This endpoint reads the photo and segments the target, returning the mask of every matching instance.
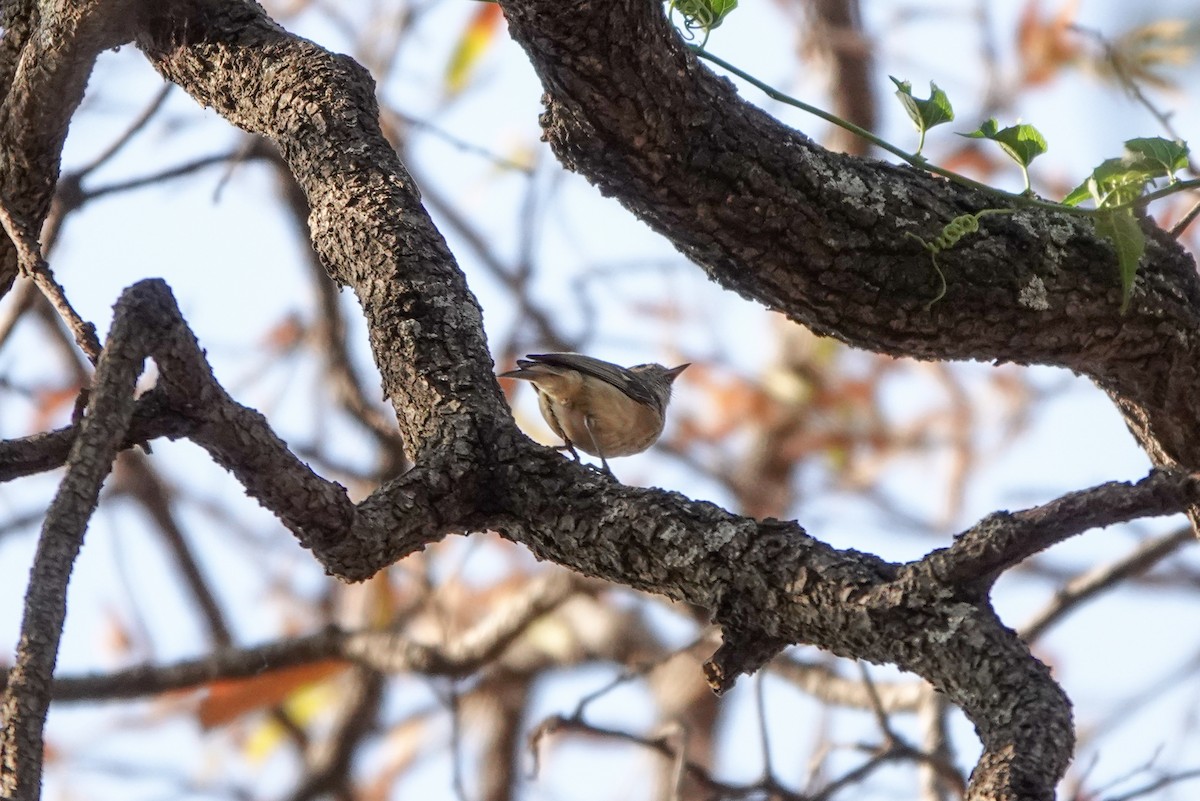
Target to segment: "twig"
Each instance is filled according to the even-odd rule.
[[[1168,234],[1174,239],[1178,239],[1196,218],[1200,213],[1200,201],[1198,201],[1173,225]]]
[[[767,724],[764,687],[766,671],[760,671],[756,677],[754,692],[758,722],[758,727],[760,739],[760,746],[762,751],[764,783],[774,783],[775,773],[773,768]]]
[[[75,337],[77,343],[94,366],[99,362],[101,346],[93,324],[83,321],[68,301],[62,288],[54,278],[49,266],[40,254],[40,246],[24,224],[16,219],[6,204],[0,201],[0,223],[17,249],[20,271],[31,279],[67,324]]]
[[[862,682],[867,692],[871,708],[882,733],[887,743],[894,743],[899,739],[892,729],[890,722],[872,678],[866,664],[860,660],[856,663],[859,670]]]
[[[434,645],[414,641],[395,632],[376,630],[352,631],[329,629],[307,636],[280,640],[249,648],[224,648],[204,657],[166,665],[143,665],[103,675],[62,678],[53,681],[53,698],[60,701],[75,701],[143,697],[169,691],[199,686],[214,680],[254,676],[263,672],[325,659],[344,659],[381,673],[418,672],[427,675],[464,677],[492,661],[535,622],[587,586],[588,582],[564,571],[554,571],[529,583],[526,589],[452,641]],[[0,687],[4,686],[5,673],[0,670]]]
[[[1195,542],[1195,536],[1190,527],[1184,527],[1172,533],[1144,542],[1130,554],[1110,564],[1100,566],[1075,578],[1059,591],[1048,606],[1040,612],[1020,630],[1021,637],[1028,642],[1032,642],[1042,635],[1047,629],[1083,602],[1108,589],[1112,588],[1124,579],[1141,574],[1185,545]]]
[[[84,166],[72,172],[71,176],[74,180],[79,181],[111,159],[143,129],[160,109],[175,85],[169,82],[165,83],[143,111],[132,121],[127,129],[105,149]]]

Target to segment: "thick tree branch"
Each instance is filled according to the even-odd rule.
[[[696,503],[674,493],[625,487],[531,446],[495,470],[493,495],[472,501],[452,493],[453,502],[440,502],[437,493],[446,490],[441,475],[429,466],[415,469],[354,508],[340,488],[311,474],[268,429],[261,416],[234,403],[212,378],[202,354],[160,282],[149,281],[130,289],[118,305],[119,315],[154,333],[145,347],[161,369],[158,388],[176,413],[192,418],[192,437],[240,478],[252,494],[277,512],[336,574],[361,578],[449,531],[491,525],[545,557],[572,568],[711,609],[723,627],[725,644],[713,658],[712,680],[723,689],[742,672],[755,669],[785,643],[810,642],[839,654],[899,665],[929,678],[976,721],[991,756],[984,764],[1015,780],[1046,786],[1069,756],[1070,716],[1059,690],[1017,637],[995,619],[978,584],[979,575],[1103,520],[1099,500],[1120,520],[1137,513],[1177,511],[1194,500],[1194,480],[1162,472],[1135,486],[1115,485],[1073,495],[1042,508],[1010,516],[1024,527],[980,526],[962,539],[962,545],[902,568],[860,553],[837,551],[809,537],[795,524],[739,518],[710,504]],[[1025,730],[1028,720],[1038,720],[1036,733]],[[123,334],[116,328],[107,354]],[[1000,558],[985,547],[995,540]]]
[[[419,193],[380,130],[373,80],[354,62],[283,31],[256,6],[236,0],[219,0],[199,5],[173,4],[142,30],[137,41],[157,69],[200,102],[214,108],[233,124],[273,140],[304,192],[311,210],[309,221],[312,242],[331,277],[355,290],[370,327],[372,350],[383,378],[385,394],[399,414],[406,453],[416,462],[441,447],[438,457],[461,487],[481,480],[473,466],[496,438],[516,433],[491,369],[480,309],[435,227],[420,204]]]
[[[334,575],[357,580],[448,534],[493,527],[543,559],[712,610],[726,640],[708,667],[718,690],[796,642],[917,672],[961,706],[977,727],[985,749],[971,781],[973,798],[1050,798],[1072,751],[1070,705],[1045,668],[994,614],[977,582],[1029,548],[1011,543],[997,556],[964,556],[966,586],[932,568],[936,559],[901,566],[818,542],[795,523],[750,520],[669,492],[624,487],[532,444],[517,432],[491,373],[479,309],[398,159],[379,132],[372,82],[355,64],[281,31],[253,3],[214,1],[165,4],[146,20],[136,40],[160,72],[236,124],[274,140],[308,198],[312,239],[330,276],[354,289],[367,316],[371,345],[415,467],[355,507],[341,487],[308,471],[256,413],[233,402],[215,380],[163,285],[146,281],[127,291],[118,308],[154,335],[137,357],[152,355],[161,371],[157,390],[173,413],[189,420],[189,434],[286,523]],[[1189,264],[1172,244],[1153,239],[1129,317],[1115,317],[1119,292],[1108,248],[1078,219],[1032,213],[988,218],[988,234],[965,242],[943,261],[952,281],[947,299],[924,312],[936,283],[926,252],[904,239],[905,230],[930,235],[955,214],[988,206],[988,199],[913,171],[831,156],[744,103],[681,47],[655,3],[642,0],[556,4],[541,0],[504,0],[512,31],[530,54],[548,91],[547,136],[563,160],[617,196],[723,283],[826,332],[877,350],[928,357],[994,358],[1065,365],[1094,376],[1146,418],[1145,436],[1161,443],[1162,461],[1189,461],[1195,435],[1195,327],[1200,290]],[[1133,504],[1162,509],[1191,495],[1179,491]],[[131,398],[111,441],[113,449],[127,435]],[[1063,532],[1033,518],[1029,523],[1046,542]],[[126,348],[115,332],[108,348]]]
[[[987,217],[982,230],[938,257],[949,284],[945,298],[926,310],[939,284],[927,253],[905,233],[931,238],[958,214],[1012,205],[908,167],[897,167],[830,153],[739,98],[731,82],[714,76],[687,51],[655,2],[642,0],[564,4],[546,0],[501,0],[514,38],[526,50],[545,88],[544,136],[566,167],[579,172],[673,242],[716,281],[820,332],[877,352],[935,359],[975,359],[1060,365],[1090,376],[1126,400],[1143,422],[1138,432],[1159,463],[1200,468],[1200,363],[1197,334],[1200,318],[1200,285],[1192,259],[1167,235],[1148,228],[1148,247],[1127,316],[1119,315],[1120,289],[1113,251],[1085,218],[1030,210]]]
[[[97,54],[130,39],[134,0],[89,0],[85,2],[5,2],[3,9],[4,36],[0,39],[0,142],[0,196],[17,220],[41,222],[48,211],[59,173],[61,151],[72,115],[80,102]],[[8,292],[16,275],[17,257],[12,241],[0,235],[0,297]]]

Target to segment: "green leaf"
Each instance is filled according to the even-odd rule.
[[[718,9],[718,25],[730,13],[738,6],[738,0],[717,0],[712,4]]]
[[[888,76],[897,88],[896,94],[918,131],[924,132],[936,126],[954,120],[954,113],[950,102],[944,91],[931,81],[930,86],[930,97],[923,99],[913,96],[911,82]]]
[[[958,134],[970,138],[984,138],[997,142],[1006,153],[1023,168],[1027,168],[1034,158],[1046,152],[1047,144],[1042,134],[1033,125],[1021,124],[1000,129],[995,119],[989,119],[974,132]]]
[[[1189,151],[1186,143],[1181,140],[1172,141],[1159,137],[1129,139],[1125,143],[1125,155],[1122,159],[1132,168],[1142,169],[1153,177],[1173,177],[1175,172],[1187,167]]]
[[[1064,197],[1061,202],[1065,205],[1070,206],[1077,206],[1084,201],[1092,197],[1090,190],[1091,178],[1083,182]]]
[[[1091,197],[1097,209],[1108,208],[1133,201],[1142,195],[1146,187],[1153,179],[1164,175],[1161,166],[1136,156],[1132,158],[1128,157],[1107,159],[1095,168],[1090,176],[1063,199],[1065,205],[1076,205]]]
[[[1113,244],[1116,251],[1122,284],[1122,295],[1121,314],[1127,310],[1133,284],[1138,268],[1140,259],[1145,249],[1145,237],[1131,209],[1097,215],[1095,224],[1097,233],[1109,239]]]
[[[670,7],[680,12],[685,20],[685,26],[691,28],[698,28],[707,32],[721,25],[727,15],[737,7],[739,0],[671,0]]]
[[[1156,179],[1166,177],[1174,181],[1174,173],[1188,166],[1188,148],[1185,142],[1153,137],[1129,139],[1126,143],[1123,157],[1107,159],[1094,169],[1091,175],[1063,199],[1065,205],[1077,205],[1090,197],[1098,210],[1133,201],[1142,195],[1150,183]]]

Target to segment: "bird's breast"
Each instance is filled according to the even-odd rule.
[[[636,401],[608,383],[594,379],[586,379],[583,386],[570,393],[547,391],[540,387],[539,400],[544,417],[556,432],[570,441],[579,449],[594,456],[613,457],[627,456],[644,451],[657,440],[662,430],[662,417],[656,408]]]

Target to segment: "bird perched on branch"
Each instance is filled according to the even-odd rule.
[[[540,410],[552,430],[564,440],[566,449],[578,460],[577,448],[600,459],[604,470],[612,476],[606,458],[636,454],[649,448],[661,434],[674,380],[689,364],[670,368],[654,363],[624,368],[606,361],[575,353],[531,354],[517,361],[518,369],[502,373],[498,377],[529,380],[537,392]]]

